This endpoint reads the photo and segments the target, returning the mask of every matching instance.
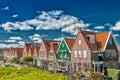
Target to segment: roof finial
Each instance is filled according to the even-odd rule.
[[[78,33],[81,32],[81,28],[78,28]]]

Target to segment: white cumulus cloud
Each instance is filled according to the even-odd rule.
[[[10,10],[9,6],[7,6],[2,8],[0,9],[2,10]]]
[[[25,42],[23,41],[18,41],[18,45],[19,44],[23,46],[24,46]]]
[[[120,35],[118,34],[113,34],[114,37],[118,37]]]
[[[15,40],[3,40],[6,42],[13,42],[11,43],[16,42],[18,41]]]
[[[2,25],[3,29],[8,31],[15,30],[19,30],[17,29],[22,30],[30,30],[34,28],[30,26],[29,26],[27,22],[14,22],[16,23],[11,22],[7,22],[3,24]]]
[[[119,21],[117,22],[116,23],[113,27],[111,27],[112,30],[116,30],[116,31],[120,30],[120,21]]]
[[[9,37],[9,39],[16,40],[22,40],[22,38],[20,37],[11,37],[13,36]]]
[[[54,38],[54,40],[59,41],[63,40],[63,37],[59,37],[61,38]]]
[[[28,37],[33,41],[35,42],[33,43],[41,43],[42,41],[42,36],[39,35],[39,34],[35,34]]]
[[[18,14],[15,14],[11,16],[14,18],[18,17]]]
[[[14,48],[19,47],[24,47],[18,44],[0,44],[0,48],[12,48],[10,47]]]
[[[70,33],[74,35],[78,34],[77,33],[78,28],[82,28],[87,27],[91,24],[86,24],[82,21],[77,21],[79,22],[76,22],[73,24],[69,26],[62,29],[61,31],[64,32]]]
[[[104,29],[106,27],[102,26],[98,26],[94,27],[94,29]]]
[[[63,11],[59,10],[54,10],[56,11],[48,11],[50,12],[43,11],[39,12],[41,11],[38,12],[39,14],[40,15],[32,19],[23,21],[24,22],[7,22],[2,24],[2,28],[5,30],[9,31],[14,30],[30,30],[35,28],[37,30],[47,30],[60,29],[65,32],[69,32],[66,30],[70,29],[69,33],[75,34],[73,33],[77,28],[81,27],[85,27],[91,24],[87,24],[75,17],[70,15],[63,14]]]

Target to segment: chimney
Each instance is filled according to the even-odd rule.
[[[81,31],[81,28],[78,28],[78,33],[82,32]]]

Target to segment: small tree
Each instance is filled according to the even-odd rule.
[[[26,56],[22,58],[22,61],[26,63],[34,62],[33,61],[33,60],[32,56]]]

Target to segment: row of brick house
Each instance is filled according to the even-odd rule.
[[[90,67],[94,68],[95,71],[103,71],[101,70],[108,68],[106,67],[115,68],[119,68],[118,59],[119,61],[119,55],[117,46],[112,33],[111,31],[109,32],[100,33],[96,32],[86,31],[79,29],[78,30],[78,34],[77,32],[76,38],[63,38],[63,40],[59,41],[51,40],[47,40],[43,39],[41,43],[41,44],[36,45],[31,43],[25,43],[23,50],[21,48],[17,48],[5,49],[4,52],[4,57],[17,57],[32,56],[34,60],[33,63],[37,66],[42,66],[46,69],[51,70],[69,71],[72,72],[77,71],[81,71],[85,69],[86,67]],[[18,50],[23,51],[20,53],[16,53],[15,55],[15,49],[16,51]]]

